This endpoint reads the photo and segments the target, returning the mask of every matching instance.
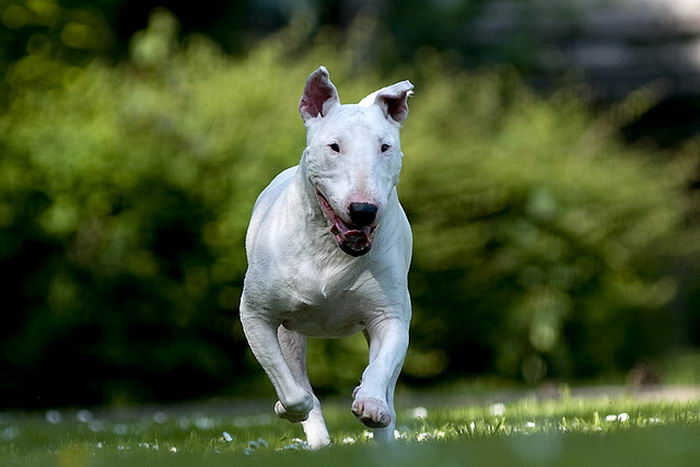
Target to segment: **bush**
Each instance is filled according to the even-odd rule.
[[[664,164],[642,150],[623,146],[615,137],[615,111],[599,119],[569,90],[544,99],[535,96],[506,73],[443,78],[438,65],[420,79],[426,84],[413,105],[413,121],[404,143],[410,152],[401,190],[415,231],[415,257],[411,287],[417,310],[413,335],[433,353],[425,372],[444,367],[475,371],[493,370],[535,382],[547,375],[558,377],[590,377],[630,367],[668,344],[673,323],[664,307],[675,294],[675,281],[659,274],[659,265],[684,217],[683,183],[687,167],[686,163]],[[642,92],[618,107],[622,116],[632,113],[647,99]]]
[[[404,133],[405,169],[399,189],[415,232],[415,260],[410,280],[415,306],[413,344],[406,366],[408,381],[482,370],[527,378],[588,376],[625,367],[662,345],[672,325],[661,310],[674,293],[674,281],[658,274],[662,246],[672,238],[684,213],[681,195],[682,171],[617,142],[613,123],[595,118],[573,93],[538,98],[509,73],[463,74],[426,55],[418,65],[381,80],[371,72],[353,73],[353,51],[339,48],[327,37],[305,54],[293,55],[294,29],[263,43],[243,59],[230,59],[203,37],[190,37],[182,47],[173,41],[174,21],[161,11],[133,43],[131,62],[115,66],[95,62],[81,70],[39,56],[11,70],[10,106],[0,118],[0,263],[6,308],[0,360],[3,371],[0,393],[5,404],[40,405],[148,399],[173,399],[235,391],[262,374],[250,355],[235,315],[245,269],[244,234],[254,198],[277,172],[297,162],[305,141],[296,106],[305,77],[322,62],[328,66],[345,102],[355,101],[392,79],[412,78],[418,89]],[[311,380],[323,389],[351,388],[367,358],[360,338],[334,343],[316,341]]]

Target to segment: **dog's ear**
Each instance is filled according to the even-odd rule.
[[[380,106],[386,117],[391,119],[397,123],[401,123],[408,117],[408,97],[412,95],[414,87],[410,81],[405,80],[379,90],[365,97],[358,105],[369,106],[375,104]]]
[[[304,121],[320,116],[322,117],[327,115],[333,107],[340,104],[339,98],[336,88],[330,79],[328,71],[324,66],[320,66],[317,70],[310,74],[307,79],[302,97],[299,104],[299,111]]]

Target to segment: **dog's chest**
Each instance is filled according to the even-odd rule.
[[[343,268],[331,263],[321,266],[302,262],[294,267],[288,277],[289,306],[282,316],[285,327],[313,337],[338,337],[353,334],[364,328],[367,319],[373,309],[380,305],[378,298],[374,292],[369,271]]]
[[[342,337],[357,333],[365,327],[365,319],[364,314],[349,302],[337,302],[329,301],[323,304],[304,307],[285,314],[281,323],[288,329],[296,331],[306,336],[323,338],[334,337]]]

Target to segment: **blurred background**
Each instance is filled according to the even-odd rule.
[[[220,397],[271,397],[272,389],[248,349],[236,314],[246,265],[242,240],[255,197],[277,172],[298,162],[305,140],[297,105],[306,76],[320,64],[327,66],[344,102],[355,102],[377,88],[407,78],[417,86],[403,134],[404,166],[399,192],[414,229],[415,245],[410,284],[414,305],[412,343],[400,384],[418,390],[462,381],[535,386],[553,383],[700,383],[700,13],[695,0],[419,0],[198,0],[1,0],[0,13],[0,407],[39,407],[176,401]],[[362,336],[311,343],[310,376],[320,395],[350,394],[367,360]]]

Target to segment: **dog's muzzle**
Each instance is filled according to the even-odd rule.
[[[373,238],[377,225],[355,225],[351,223],[347,223],[334,211],[326,198],[316,189],[318,201],[327,220],[330,226],[330,231],[335,237],[336,242],[342,251],[351,256],[356,257],[361,256],[369,252],[372,246]],[[376,216],[372,215],[373,220]]]

